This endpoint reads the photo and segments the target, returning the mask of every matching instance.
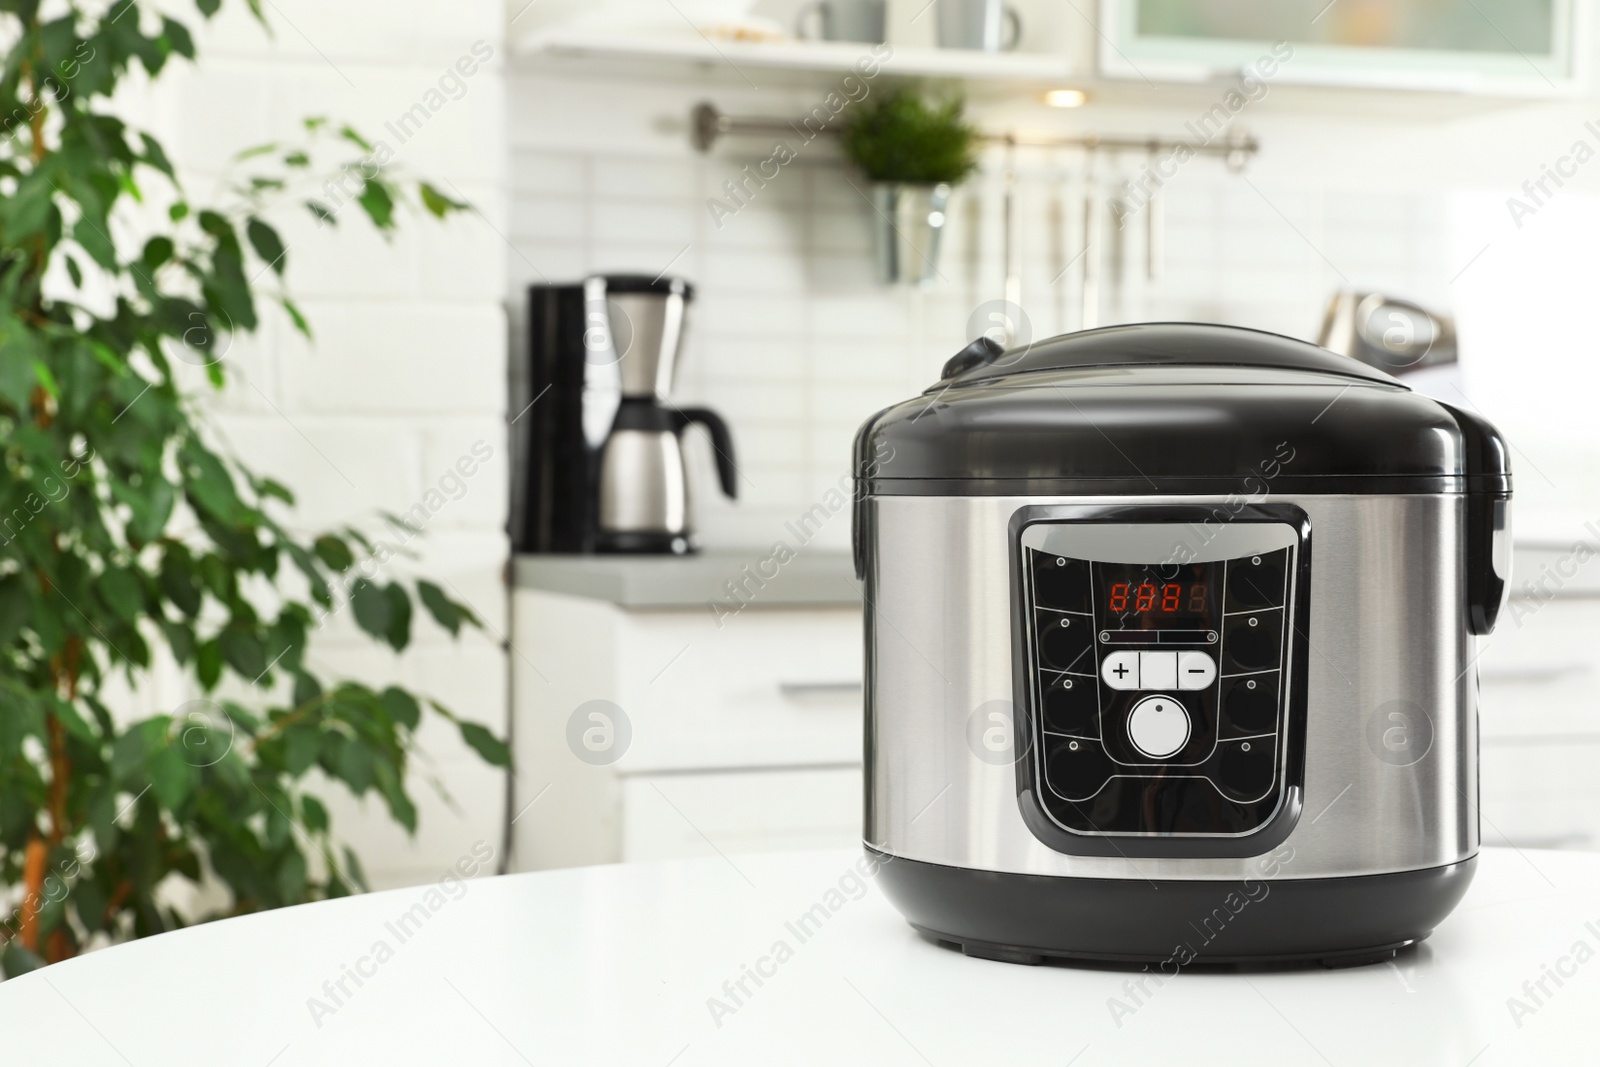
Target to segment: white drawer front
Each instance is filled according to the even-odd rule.
[[[616,700],[629,716],[633,733],[630,749],[617,768],[629,774],[657,770],[860,763],[862,747],[862,630],[859,610],[758,610],[751,608],[716,628],[710,613],[628,613],[620,626],[618,662],[622,671]]]
[[[640,861],[736,854],[740,852],[858,847],[862,838],[862,775],[859,768],[821,768],[811,769],[630,776],[623,783],[623,860]]]
[[[1579,743],[1529,743],[1520,739],[1486,740],[1481,749],[1481,774],[1482,838],[1485,845],[1511,844],[1519,847],[1600,848],[1600,783],[1593,770],[1600,757],[1600,741]]]
[[[1536,607],[1529,601],[1512,601],[1501,616],[1495,632],[1486,639],[1478,663],[1481,686],[1480,716],[1483,738],[1600,736],[1600,600],[1556,600]]]

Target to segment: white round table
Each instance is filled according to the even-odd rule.
[[[1057,965],[1029,967],[969,958],[919,939],[874,887],[858,879],[853,852],[777,854],[555,871],[380,893],[221,922],[96,952],[0,985],[0,1042],[6,1062],[120,1067],[354,1065],[677,1064],[1147,1064],[1476,1065],[1596,1062],[1600,1027],[1600,855],[1487,849],[1467,899],[1426,943],[1391,963],[1334,971],[1187,972],[1159,987],[1135,970]]]

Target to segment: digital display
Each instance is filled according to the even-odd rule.
[[[1219,622],[1221,565],[1217,563],[1148,564],[1094,563],[1096,614],[1116,629],[1154,629],[1215,630]]]
[[[1113,582],[1106,607],[1110,612],[1121,614],[1131,611],[1143,614],[1157,613],[1170,615],[1181,611],[1193,614],[1204,613],[1207,604],[1208,587],[1203,583],[1166,583],[1142,582],[1136,585],[1130,582]]]

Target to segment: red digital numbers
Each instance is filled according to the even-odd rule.
[[[1193,614],[1204,614],[1207,602],[1207,586],[1203,583],[1192,583],[1187,588],[1181,583],[1167,583],[1159,586],[1152,583],[1143,583],[1136,586],[1128,582],[1116,582],[1111,585],[1107,606],[1111,612],[1122,613],[1131,611],[1143,614],[1156,613],[1174,614],[1183,611]]]

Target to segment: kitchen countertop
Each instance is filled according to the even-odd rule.
[[[669,863],[578,868],[398,890],[223,921],[111,948],[0,984],[0,1028],[14,1062],[95,1065],[213,1065],[610,1063],[640,1065],[870,1063],[878,1066],[988,1063],[1250,1065],[1476,1065],[1590,1062],[1600,994],[1600,854],[1485,849],[1467,898],[1429,940],[1390,963],[1338,970],[1190,970],[1158,986],[1138,970],[1099,966],[1028,967],[969,958],[920,940],[854,865],[865,861],[854,851],[733,856]],[[825,916],[803,930],[794,924],[806,913]]]
[[[513,559],[512,587],[587,597],[634,609],[701,608],[709,601],[731,598],[728,582],[744,583],[751,607],[828,606],[860,606],[860,593],[850,552],[831,550],[802,550],[786,563],[778,564],[768,549],[713,549],[688,557],[646,556],[519,555]],[[1577,560],[1571,544],[1520,541],[1515,546],[1512,595],[1523,595],[1524,582],[1542,579],[1552,567],[1571,574],[1570,579],[1545,581],[1564,596],[1600,596],[1600,549],[1591,560]]]
[[[708,550],[691,556],[595,555],[521,555],[513,558],[512,587],[587,597],[637,609],[702,608],[711,600],[730,600],[735,594],[728,583],[742,587],[751,607],[824,606],[859,606],[861,602],[851,554],[840,550],[801,550],[783,563],[774,557],[770,548]]]

